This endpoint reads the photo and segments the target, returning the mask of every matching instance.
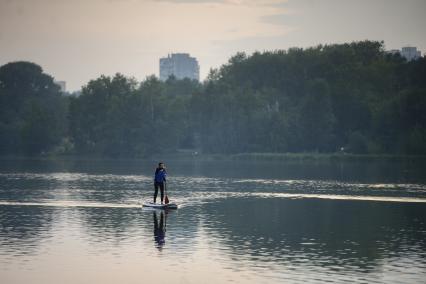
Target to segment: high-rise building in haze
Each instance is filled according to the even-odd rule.
[[[197,59],[193,57],[186,53],[174,53],[170,54],[166,57],[160,59],[159,64],[159,68],[160,80],[164,81],[168,79],[172,75],[179,79],[189,78],[190,79],[199,81],[199,65]]]
[[[406,58],[407,61],[415,60],[421,57],[421,52],[416,49],[418,48],[414,47],[410,47],[408,46],[406,47],[402,47],[401,54],[402,57]]]
[[[415,47],[405,46],[407,47],[402,47],[402,49],[400,50],[394,49],[389,51],[390,54],[398,54],[402,57],[406,59],[408,61],[410,61],[418,59],[421,57],[421,51],[417,50],[417,48]]]

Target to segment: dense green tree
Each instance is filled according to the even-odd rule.
[[[80,96],[64,98],[50,76],[43,73],[40,66],[26,62],[15,62],[0,67],[0,154],[37,154],[51,150],[63,141],[70,141],[75,153],[117,157],[142,157],[187,148],[208,153],[277,152],[333,152],[343,148],[346,152],[361,153],[426,154],[426,58],[408,62],[400,56],[387,54],[382,42],[362,41],[350,43],[252,53],[238,53],[220,68],[211,70],[204,83],[171,77],[164,82],[152,75],[139,83],[120,74],[110,77],[102,76],[89,82],[83,88]]]
[[[333,129],[335,120],[330,99],[328,85],[324,80],[316,80],[308,83],[308,93],[305,97],[300,108],[300,122],[299,126],[303,139],[300,150],[315,151],[326,151],[330,152],[336,149],[336,145],[333,144]]]
[[[137,140],[141,127],[135,115],[140,110],[136,108],[139,102],[135,97],[136,93],[137,84],[135,80],[127,78],[120,74],[116,74],[113,78],[104,76],[90,82],[82,88],[82,93],[78,98],[73,98],[70,104],[70,130],[77,152],[88,153],[111,156],[125,156],[137,154],[139,145]]]
[[[55,146],[59,144],[66,133],[67,128],[66,121],[66,102],[61,95],[59,88],[53,81],[52,77],[44,73],[41,67],[33,63],[27,62],[12,62],[0,67],[0,150],[0,154],[27,154],[31,155],[38,154],[51,150]]]
[[[244,152],[249,151],[272,152],[299,152],[310,151],[333,152],[343,147],[348,151],[356,153],[423,153],[424,133],[425,126],[422,113],[426,113],[423,101],[425,97],[426,65],[424,58],[415,61],[407,62],[400,57],[388,55],[384,50],[383,42],[364,41],[338,45],[322,45],[306,49],[292,48],[286,51],[256,52],[250,56],[240,53],[231,58],[228,63],[216,70],[212,70],[205,85],[202,98],[193,98],[193,103],[199,112],[196,116],[198,121],[196,129],[202,150],[209,152]],[[244,113],[243,106],[246,99],[256,106]]]
[[[117,73],[114,77],[101,76],[100,78],[91,81],[83,88],[81,96],[72,99],[70,106],[70,131],[77,153],[89,153],[103,156],[122,157],[140,157],[175,150],[186,145],[192,146],[189,131],[190,126],[187,107],[191,93],[199,87],[198,83],[184,80],[185,82],[172,82],[172,78],[165,82],[161,82],[155,76],[150,76],[138,86],[137,81]],[[177,93],[176,88],[180,83],[184,85],[179,88]]]

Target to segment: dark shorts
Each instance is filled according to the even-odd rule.
[[[154,187],[157,192],[158,190],[159,189],[161,190],[159,191],[164,191],[164,182],[154,182]]]

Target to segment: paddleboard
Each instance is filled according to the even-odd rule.
[[[141,206],[146,207],[147,207],[159,209],[176,209],[178,208],[177,204],[174,203],[164,204],[150,202],[146,202]]]

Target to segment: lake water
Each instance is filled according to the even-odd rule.
[[[152,198],[152,176],[156,162],[144,161],[78,161],[2,160],[0,164],[0,283],[228,283],[320,283],[324,282],[387,283],[426,283],[426,167],[411,163],[308,163],[228,162],[192,162],[166,161],[169,175],[168,190],[170,200],[180,205],[178,210],[166,212],[142,209],[141,202]]]

